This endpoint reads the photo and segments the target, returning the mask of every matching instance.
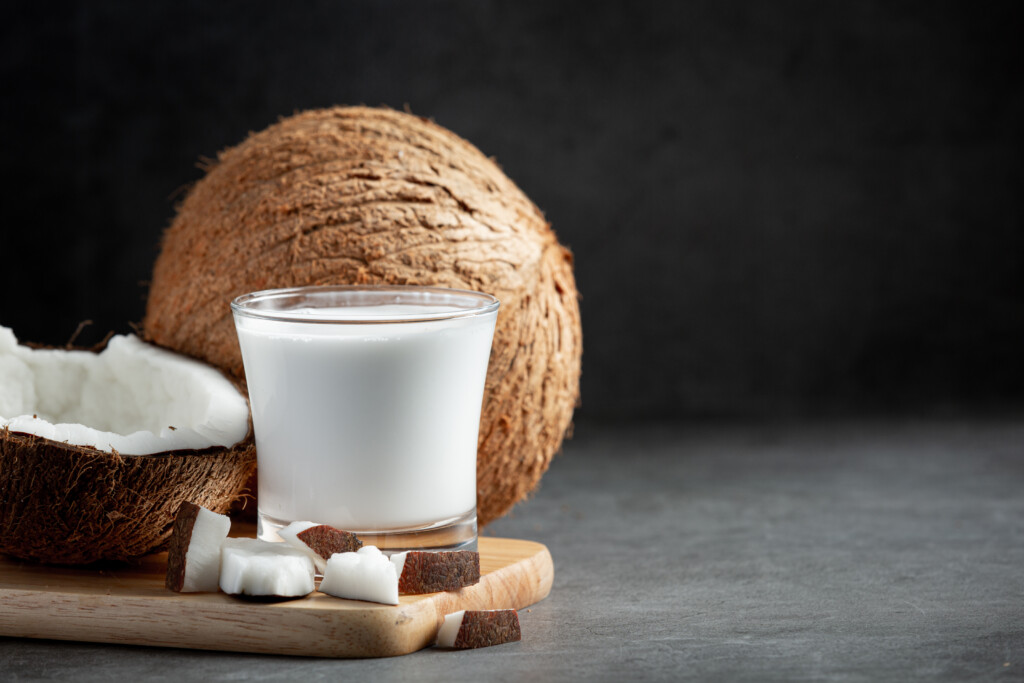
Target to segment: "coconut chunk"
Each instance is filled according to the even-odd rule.
[[[355,552],[346,552],[333,555],[328,561],[319,591],[342,598],[368,601],[394,605],[398,605],[398,580],[394,565],[376,546],[365,546]]]
[[[521,631],[517,612],[512,608],[502,610],[462,610],[445,616],[444,621],[438,632],[436,643],[438,647],[454,649],[470,649],[502,644],[521,640]]]
[[[323,573],[326,568],[327,562],[333,554],[348,552],[355,552],[363,545],[356,535],[350,532],[337,529],[331,526],[305,521],[300,521],[292,523],[278,531],[278,535],[288,544],[308,554],[313,561],[317,571]]]
[[[141,455],[180,450],[199,450],[214,447],[229,447],[245,439],[249,428],[247,400],[231,382],[215,369],[203,363],[145,343],[133,335],[112,337],[102,352],[59,349],[35,349],[19,345],[11,329],[0,326],[0,429],[39,436],[54,441],[128,455]]]
[[[248,538],[229,538],[224,541],[221,551],[221,566],[219,586],[223,592],[234,595],[296,597],[307,595],[314,590],[314,568],[311,559],[303,553],[282,543],[274,543]]]
[[[297,534],[307,529],[317,526],[317,522],[305,521],[295,521],[277,531],[279,537],[287,544],[291,547],[309,554],[310,550],[305,544],[298,540]]]
[[[479,553],[474,551],[443,551],[439,552],[419,551],[408,551],[390,556],[399,577],[399,594],[420,594],[455,590],[478,583],[480,579]]]
[[[230,520],[227,516],[218,514],[189,502],[183,502],[176,517],[168,552],[168,566],[165,585],[171,590],[178,592],[213,592],[218,590],[221,559],[221,547],[230,530]]]

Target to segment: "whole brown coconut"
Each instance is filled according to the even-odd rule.
[[[240,379],[244,370],[228,304],[234,297],[254,290],[317,284],[403,284],[447,286],[489,292],[501,300],[483,403],[478,452],[478,518],[481,526],[502,515],[534,489],[569,428],[578,393],[582,344],[579,312],[570,251],[561,246],[540,211],[498,167],[470,143],[426,119],[391,110],[361,107],[342,107],[302,113],[283,120],[222,153],[187,196],[164,237],[162,251],[156,263],[143,327],[148,340],[207,361]]]
[[[202,451],[179,451],[161,454],[124,456],[5,430],[0,432],[0,552],[24,559],[60,564],[85,564],[100,560],[129,560],[167,547],[179,505],[186,500],[218,512],[226,512],[231,502],[240,495],[255,466],[255,449],[251,437],[231,448],[213,448]]]

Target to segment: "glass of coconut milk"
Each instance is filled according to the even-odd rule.
[[[231,303],[248,385],[258,456],[258,535],[264,540],[279,540],[277,530],[294,521],[313,521],[356,533],[364,543],[390,551],[414,549],[476,549],[476,457],[483,390],[499,302],[491,295],[463,290],[406,286],[329,286],[269,290],[242,295]]]

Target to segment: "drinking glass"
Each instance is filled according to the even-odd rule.
[[[479,423],[484,385],[499,302],[489,294],[463,290],[412,286],[325,286],[260,291],[238,297],[231,304],[248,386],[258,457],[258,536],[267,540],[279,540],[277,531],[293,521],[311,521],[356,533],[364,543],[389,551],[476,549],[476,464]]]

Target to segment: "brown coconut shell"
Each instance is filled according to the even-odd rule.
[[[318,555],[325,560],[329,560],[333,554],[358,551],[363,545],[362,541],[353,533],[335,528],[328,525],[318,525],[296,534],[297,538]]]
[[[183,592],[186,571],[188,567],[188,550],[199,513],[202,508],[186,500],[180,506],[173,524],[168,546],[167,571],[165,578],[165,586],[170,590],[177,592]]]
[[[501,300],[482,409],[478,457],[478,520],[482,526],[500,516],[534,489],[566,434],[578,398],[582,335],[571,254],[559,242],[540,211],[493,161],[464,139],[424,118],[392,110],[360,107],[308,111],[285,119],[224,152],[187,195],[166,235],[154,270],[143,328],[148,340],[204,360],[241,379],[243,366],[228,304],[235,296],[262,289],[319,284],[403,284],[444,286],[489,292]]]
[[[489,610],[465,611],[461,625],[451,649],[472,649],[497,645],[521,640],[521,629],[517,611],[513,609],[503,609],[499,610]]]
[[[454,591],[463,587],[477,584],[480,579],[480,557],[477,551],[450,551],[432,552],[408,551],[405,557],[399,581],[399,593],[403,595],[422,594],[444,591]]]
[[[255,467],[255,447],[251,436],[229,449],[217,448],[175,451],[163,454],[125,456],[6,430],[0,430],[0,553],[24,559],[56,564],[86,564],[101,560],[130,560],[167,547],[178,509],[185,500],[222,514],[242,492]]]

